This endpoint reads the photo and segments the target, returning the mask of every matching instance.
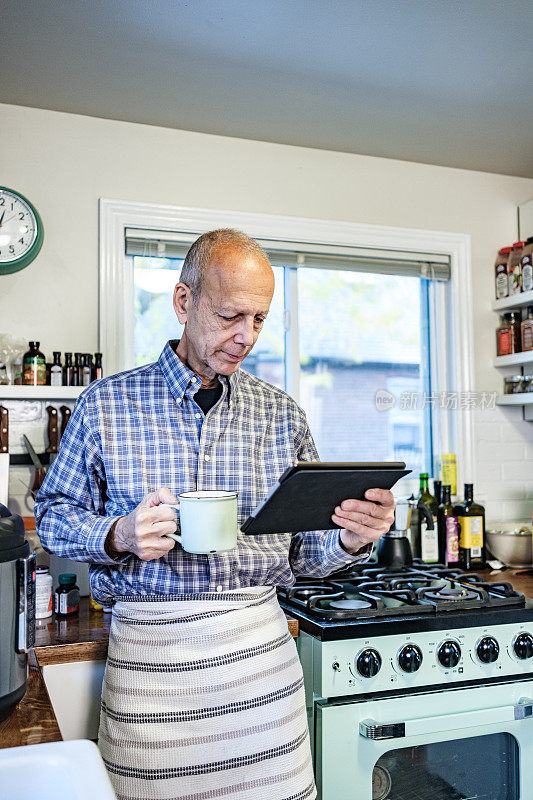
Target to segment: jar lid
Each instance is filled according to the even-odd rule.
[[[38,565],[36,568],[36,574],[45,574],[49,573],[49,567],[45,565]]]
[[[76,584],[76,574],[67,573],[63,573],[58,576],[58,580],[60,585]]]
[[[505,247],[504,247],[499,250],[499,254],[506,255],[507,255],[511,252],[512,248],[511,246],[507,246]]]
[[[505,382],[509,382],[509,383],[513,382],[518,382],[522,380],[524,376],[520,375],[517,375],[519,376],[508,376],[504,378]]]
[[[515,249],[522,248],[525,244],[525,242],[523,241],[518,241],[514,243],[513,242],[512,248]]]

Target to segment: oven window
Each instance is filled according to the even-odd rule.
[[[519,800],[518,745],[514,737],[506,732],[489,735],[442,742],[390,751],[383,755],[377,762],[373,770],[372,791],[372,800]]]

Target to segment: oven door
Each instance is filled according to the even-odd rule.
[[[337,704],[318,701],[315,713],[315,767],[320,800],[520,800],[531,800],[533,796],[533,680],[512,683],[407,695]]]

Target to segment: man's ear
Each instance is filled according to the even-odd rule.
[[[173,298],[173,306],[177,317],[180,324],[184,324],[187,322],[188,312],[190,309],[192,302],[192,297],[190,288],[185,283],[177,283],[174,289]]]

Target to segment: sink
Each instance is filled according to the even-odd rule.
[[[89,740],[74,740],[0,749],[0,800],[56,800],[61,797],[76,800],[117,800],[97,746]]]

